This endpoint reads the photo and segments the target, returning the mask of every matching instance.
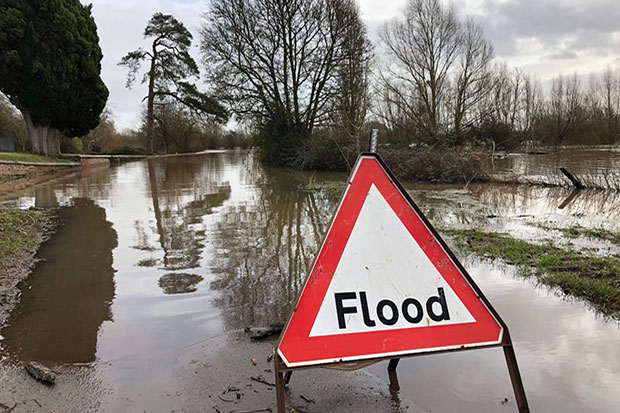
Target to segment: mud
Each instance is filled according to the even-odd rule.
[[[276,412],[273,370],[270,355],[275,344],[273,340],[251,343],[244,331],[233,331],[204,341],[183,349],[177,349],[174,359],[166,368],[171,370],[163,377],[143,376],[135,383],[112,384],[106,377],[106,366],[54,366],[58,375],[54,387],[44,385],[29,377],[24,369],[9,363],[3,363],[0,368],[0,403],[9,406],[18,405],[14,412],[33,412],[54,411],[79,412],[93,411],[102,412],[140,411],[155,412],[247,412],[266,409]],[[299,412],[330,412],[391,411],[424,412],[411,402],[392,393],[384,381],[364,371],[344,372],[319,369],[294,373],[287,390],[287,404]],[[162,367],[153,359],[152,371]]]

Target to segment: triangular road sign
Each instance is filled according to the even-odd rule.
[[[281,337],[277,352],[288,368],[452,350],[501,345],[504,332],[504,324],[466,272],[408,195],[376,154],[363,154],[358,160],[350,178],[345,192],[293,313]]]

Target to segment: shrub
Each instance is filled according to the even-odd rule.
[[[379,152],[383,159],[393,172],[397,178],[412,181],[420,181],[438,183],[447,183],[466,182],[483,178],[485,174],[483,168],[482,158],[483,154],[475,151],[456,148],[443,148],[423,147],[410,149],[381,149]]]
[[[266,121],[260,128],[257,138],[257,142],[259,146],[261,159],[264,163],[275,166],[280,166],[294,168],[300,168],[302,164],[302,155],[310,138],[309,134],[304,131],[292,127],[286,119],[275,118]]]
[[[355,161],[357,153],[344,143],[342,137],[333,131],[326,130],[315,133],[309,141],[301,155],[301,168],[306,169],[330,171],[348,171]]]

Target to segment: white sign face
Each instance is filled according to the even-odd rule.
[[[387,330],[405,329],[443,325],[471,323],[476,321],[392,209],[375,185],[371,186],[337,267],[310,333],[310,337]]]

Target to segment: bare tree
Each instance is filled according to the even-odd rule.
[[[605,120],[606,120],[608,132],[614,140],[620,136],[620,71],[613,71],[609,66],[603,73],[601,77],[601,89]]]
[[[339,70],[346,61],[346,39],[353,29],[363,27],[356,10],[350,10],[354,2],[343,0],[213,0],[203,22],[201,48],[208,77],[221,99],[227,102],[235,114],[242,118],[253,118],[268,136],[274,156],[270,160],[275,163],[290,164],[315,127],[329,123],[332,107],[341,89],[338,80]]]
[[[370,103],[369,86],[369,76],[372,57],[372,45],[367,35],[367,31],[360,18],[358,7],[354,0],[344,0],[346,12],[342,14],[346,30],[342,47],[343,59],[337,72],[337,83],[339,92],[335,100],[334,123],[337,130],[344,132],[353,143],[357,153],[361,152],[361,134],[363,129]]]
[[[522,133],[524,139],[529,140],[534,139],[533,131],[540,120],[542,109],[542,87],[539,81],[528,74],[525,74],[523,78],[523,92],[521,96],[521,101],[520,105],[521,111],[521,115],[519,129]]]
[[[440,133],[440,111],[449,81],[449,74],[461,50],[461,37],[460,26],[454,9],[444,7],[439,0],[410,0],[405,11],[404,19],[397,19],[386,25],[381,32],[381,37],[391,59],[382,77],[385,93],[384,98],[403,104],[402,108],[421,130],[434,141]]]
[[[28,131],[23,118],[4,95],[0,92],[0,138],[7,136],[13,138],[16,146],[20,151],[25,151],[27,143],[29,140]]]
[[[552,134],[556,144],[562,143],[565,139],[567,134],[570,130],[577,122],[577,118],[582,101],[581,85],[575,73],[572,77],[566,78],[561,75],[555,79],[552,84],[548,110],[550,119],[552,123]]]
[[[485,38],[481,27],[475,23],[472,19],[468,18],[463,26],[461,33],[461,49],[455,83],[455,95],[452,109],[454,126],[454,131],[458,144],[462,143],[462,132],[463,124],[472,114],[473,108],[481,102],[493,86],[493,79],[491,65],[494,56],[493,47]],[[472,123],[477,119],[468,119]]]

